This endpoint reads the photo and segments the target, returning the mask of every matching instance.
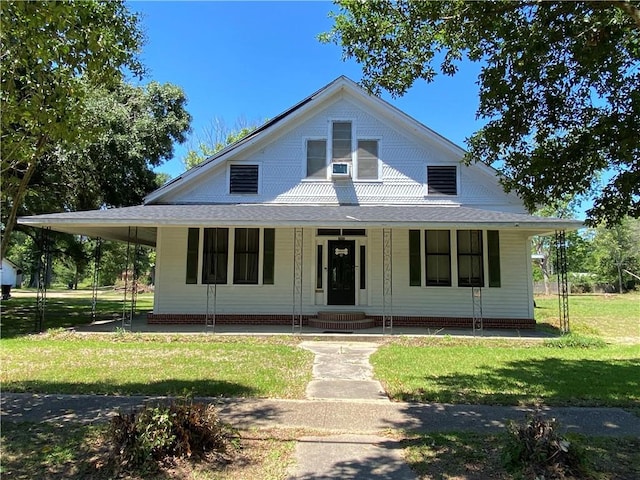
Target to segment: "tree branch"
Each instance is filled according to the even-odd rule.
[[[18,210],[22,204],[29,184],[38,163],[38,159],[46,143],[47,137],[45,134],[41,134],[36,145],[34,153],[25,173],[20,182],[20,184],[12,200],[11,210],[6,223],[0,246],[0,258],[4,258],[7,249],[9,245],[11,234],[16,224]]]

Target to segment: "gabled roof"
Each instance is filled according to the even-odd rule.
[[[426,136],[446,150],[450,151],[461,158],[465,154],[465,150],[382,99],[368,93],[356,83],[345,76],[341,76],[330,83],[262,125],[248,135],[213,155],[200,164],[185,172],[148,195],[145,199],[144,204],[163,203],[163,197],[172,192],[189,184],[227,159],[232,155],[237,155],[273,133],[287,127],[303,114],[327,101],[337,92],[346,91],[358,98],[366,104],[401,124],[405,129],[418,135]],[[489,166],[479,162],[475,167],[494,178],[497,174],[496,170]]]

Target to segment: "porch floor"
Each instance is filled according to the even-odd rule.
[[[134,317],[130,331],[144,333],[175,334],[198,334],[207,333],[221,335],[236,335],[259,336],[292,335],[292,325],[216,325],[215,329],[207,328],[202,324],[198,325],[162,324],[148,324],[145,313]],[[320,337],[341,338],[353,340],[360,338],[372,339],[376,337],[391,336],[451,336],[474,337],[474,331],[470,329],[411,327],[394,327],[391,334],[383,334],[382,327],[371,328],[340,332],[307,326],[303,326],[301,332],[295,334],[307,337]],[[541,339],[554,338],[554,334],[528,329],[486,329],[475,332],[475,337],[492,338],[508,338]],[[77,332],[89,333],[114,332],[122,328],[122,320],[112,320],[74,327]]]

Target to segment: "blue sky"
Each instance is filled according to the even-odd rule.
[[[319,43],[317,34],[330,30],[332,22],[327,13],[338,10],[334,4],[326,1],[302,2],[160,2],[129,2],[130,9],[142,14],[142,24],[148,39],[141,56],[149,71],[148,80],[173,83],[183,87],[188,99],[187,109],[193,117],[193,135],[200,133],[215,118],[222,119],[228,127],[233,127],[239,118],[254,124],[272,118],[341,75],[358,82],[362,75],[360,66],[352,60],[344,62],[340,47]],[[479,65],[466,63],[455,77],[438,76],[434,82],[416,84],[403,98],[393,99],[388,95],[382,96],[397,107],[450,140],[460,145],[481,125],[475,118],[478,101],[477,77]],[[184,145],[175,147],[174,158],[157,169],[174,177],[184,170],[182,161],[187,149]]]

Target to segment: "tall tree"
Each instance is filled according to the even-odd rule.
[[[441,1],[381,0],[339,0],[340,11],[334,14],[334,28],[319,38],[340,45],[346,58],[353,57],[364,66],[363,84],[376,94],[383,88],[395,95],[402,95],[418,80],[431,82],[437,74],[436,60],[443,74],[454,75],[462,58],[483,63],[479,79],[480,103],[477,115],[487,123],[468,140],[468,160],[498,165],[504,174],[504,188],[517,192],[531,211],[542,205],[587,191],[600,172],[607,169],[612,175],[587,213],[590,224],[601,222],[616,223],[626,216],[640,217],[640,45],[640,1],[576,1],[572,2],[506,1],[467,2],[462,0]]]
[[[619,293],[624,292],[624,270],[628,270],[636,274],[640,274],[640,220],[627,218],[612,227],[601,225],[596,228],[593,243],[593,263],[597,274],[601,280],[617,284]]]
[[[192,139],[190,148],[183,159],[184,166],[189,169],[201,163],[227,146],[240,140],[255,130],[259,124],[255,123],[249,123],[243,119],[237,120],[234,128],[228,128],[223,119],[216,117],[211,123]]]
[[[140,76],[145,72],[137,54],[144,40],[137,15],[129,11],[123,1],[84,0],[80,1],[0,1],[0,57],[2,70],[0,99],[1,119],[1,141],[3,208],[2,212],[3,236],[0,248],[0,256],[4,256],[19,211],[27,194],[31,180],[42,160],[61,146],[73,145],[82,135],[82,115],[88,90],[98,85],[105,88],[119,84],[125,72]]]

